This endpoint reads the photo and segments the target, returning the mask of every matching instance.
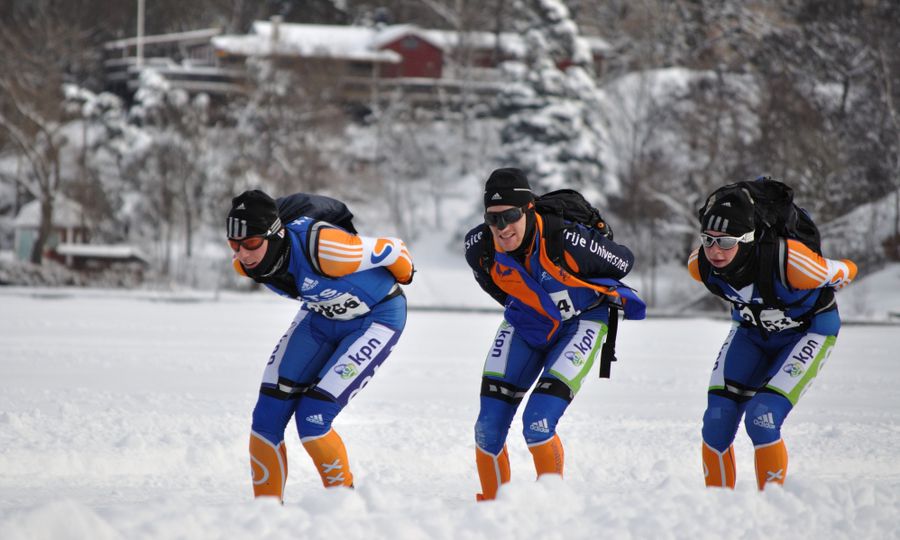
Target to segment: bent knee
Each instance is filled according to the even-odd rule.
[[[526,441],[529,445],[543,442],[552,438],[556,431],[556,427],[560,418],[553,414],[549,414],[545,411],[539,409],[533,410],[526,409],[522,416],[523,426],[523,435]]]
[[[708,406],[704,413],[703,420],[702,437],[706,444],[720,452],[724,452],[733,442],[739,423],[738,404],[732,400],[716,396],[710,396]]]
[[[491,414],[485,414],[483,411],[479,416],[475,424],[474,431],[476,445],[483,450],[494,455],[498,454],[502,449],[505,443],[509,428],[509,424],[505,422],[501,415]]]
[[[790,402],[781,395],[769,393],[759,393],[748,405],[744,420],[746,432],[755,446],[772,443],[781,438],[780,429],[791,408]]]
[[[482,449],[495,455],[501,451],[505,443],[513,416],[515,412],[515,405],[495,399],[482,397],[479,414],[474,427],[476,445]]]
[[[571,402],[571,396],[567,394],[562,395],[559,391],[542,391],[540,387],[533,394],[527,404],[522,416],[524,438],[529,445],[543,442],[553,437],[556,432],[557,424]],[[550,378],[543,378],[538,381],[539,387],[543,381],[546,383],[545,388],[550,389],[554,386],[567,388],[563,382]]]
[[[543,442],[553,437],[556,428],[557,420],[544,417],[541,418],[533,417],[529,419],[523,418],[523,435],[527,444],[531,445]]]
[[[284,432],[296,405],[296,401],[276,398],[261,393],[252,414],[251,430],[262,436],[274,444],[278,444],[284,438]]]
[[[310,398],[302,398],[297,409],[295,419],[299,435],[301,440],[308,437],[317,437],[325,434],[330,430],[334,419],[341,410],[341,406],[336,402]]]

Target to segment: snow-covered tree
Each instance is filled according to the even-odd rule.
[[[194,230],[202,221],[198,214],[206,184],[206,171],[202,166],[205,147],[209,102],[205,94],[200,94],[192,98],[182,90],[172,88],[166,80],[153,70],[147,69],[141,73],[140,85],[135,95],[135,103],[130,112],[132,122],[141,128],[140,136],[144,143],[125,156],[125,177],[134,192],[140,195],[133,210],[135,214],[134,234],[157,247],[162,274],[169,274],[176,239],[183,242],[185,256],[189,258],[193,255]]]
[[[581,190],[597,204],[603,204],[608,194],[619,188],[606,172],[601,156],[606,137],[605,121],[598,113],[598,91],[590,72],[591,55],[565,5],[557,0],[529,0],[517,2],[515,21],[526,42],[527,57],[521,62],[508,62],[504,66],[507,81],[498,98],[497,115],[504,119],[498,162],[505,166],[517,166],[526,171],[537,189],[546,191],[567,187]]]

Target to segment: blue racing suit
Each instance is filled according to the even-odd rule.
[[[293,414],[301,439],[318,436],[328,432],[335,417],[371,378],[390,353],[404,329],[406,318],[406,299],[391,272],[381,266],[335,278],[318,273],[311,263],[310,254],[316,252],[308,243],[315,238],[310,231],[323,223],[302,217],[284,227],[290,244],[286,273],[278,280],[264,281],[265,285],[276,293],[303,301],[303,305],[270,356],[264,372],[258,400],[253,413],[252,430],[277,446],[282,441],[287,423]]]
[[[489,228],[483,223],[465,235],[466,258],[480,286],[506,308],[504,317],[487,357],[483,374],[480,411],[475,426],[475,440],[480,449],[492,455],[498,455],[504,446],[513,416],[528,390],[535,386],[523,413],[523,434],[528,445],[541,443],[555,436],[557,424],[581,386],[607,336],[610,304],[624,305],[629,318],[643,318],[643,302],[618,281],[632,269],[634,257],[628,248],[614,242],[598,231],[579,224],[568,223],[562,243],[568,267],[578,267],[580,278],[551,261],[547,255],[547,243],[553,232],[546,230],[541,215],[535,214],[535,233],[522,260],[496,248]]]

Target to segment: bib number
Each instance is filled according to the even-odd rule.
[[[364,302],[354,295],[345,293],[329,300],[320,302],[307,302],[306,307],[311,311],[326,318],[336,320],[349,320],[368,313],[370,309]]]
[[[760,322],[762,327],[769,332],[777,332],[788,329],[801,326],[801,323],[789,317],[783,311],[775,309],[765,309],[760,312]],[[757,322],[753,315],[752,311],[745,305],[740,311],[740,316],[744,321],[757,326]]]
[[[549,294],[552,300],[560,312],[563,320],[567,320],[581,313],[574,308],[571,298],[566,290],[564,290]]]

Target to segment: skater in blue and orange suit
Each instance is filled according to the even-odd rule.
[[[856,276],[857,268],[853,261],[826,259],[796,239],[778,238],[772,267],[768,270],[779,305],[766,305],[759,284],[765,275],[758,244],[760,234],[754,216],[754,199],[747,189],[738,189],[711,198],[700,213],[702,246],[691,253],[688,264],[690,275],[731,303],[733,324],[714,364],[708,391],[708,404],[703,418],[702,439],[702,460],[706,486],[734,488],[736,477],[733,441],[742,419],[754,447],[757,486],[761,491],[769,483],[783,484],[787,474],[788,455],[781,431],[786,418],[819,374],[832,350],[841,324],[833,291],[847,285]]]
[[[252,419],[250,453],[254,495],[283,498],[287,473],[287,457],[283,434],[293,415],[302,445],[310,456],[325,487],[354,486],[345,445],[331,424],[349,401],[362,389],[389,355],[405,327],[407,302],[399,285],[411,282],[414,267],[406,247],[401,239],[363,237],[333,224],[304,217],[282,224],[275,201],[262,191],[252,190],[235,197],[227,219],[227,239],[234,253],[234,269],[281,295],[302,301],[299,311],[267,362]],[[308,198],[305,194],[291,196]]]
[[[607,337],[611,301],[628,302],[633,307],[644,306],[636,296],[628,301],[611,288],[633,268],[634,259],[630,249],[613,241],[608,226],[600,228],[565,222],[562,228],[551,226],[551,218],[536,211],[535,197],[523,171],[507,167],[493,171],[484,189],[484,221],[465,236],[466,257],[481,288],[506,308],[504,316],[484,365],[479,412],[475,427],[476,464],[482,490],[476,500],[494,500],[501,485],[510,481],[510,468],[506,440],[514,414],[527,392],[534,386],[523,413],[523,435],[533,457],[537,475],[564,473],[564,447],[556,431],[558,422],[581,387]],[[547,250],[551,243],[563,244],[560,265],[551,261]],[[594,278],[607,278],[604,286],[589,281]]]

